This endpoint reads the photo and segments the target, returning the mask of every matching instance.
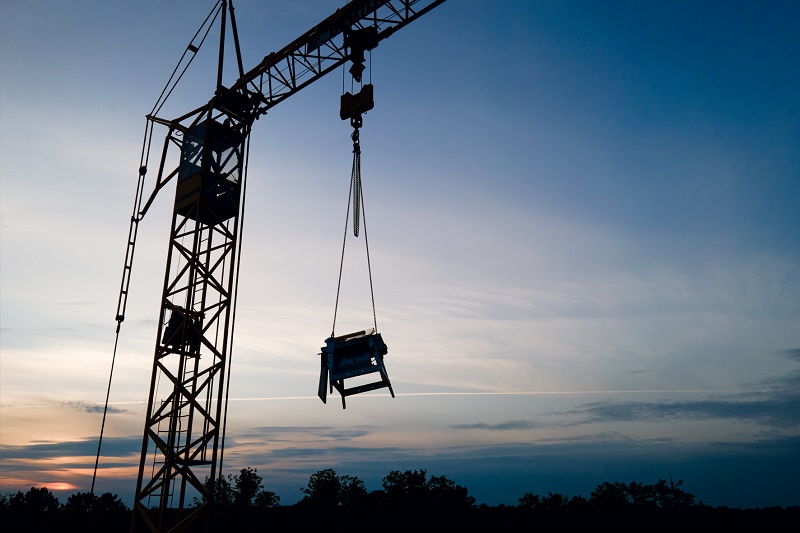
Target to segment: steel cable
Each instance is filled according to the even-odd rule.
[[[222,430],[220,450],[219,471],[218,476],[220,479],[223,475],[224,446],[226,434],[228,405],[232,364],[232,359],[234,336],[234,330],[236,318],[238,288],[243,239],[243,232],[245,209],[246,190],[250,145],[250,138],[248,132],[244,160],[244,170],[242,178],[241,211],[239,225],[239,248],[237,252],[235,280],[234,284],[231,326],[230,344],[226,364],[227,371],[225,391],[225,402],[222,420]]]
[[[193,61],[197,53],[204,42],[220,11],[220,1],[218,1],[209,13],[190,41],[190,43],[184,51],[163,89],[150,113],[152,115],[157,115]],[[187,50],[191,50],[193,53],[178,77],[174,82],[168,92],[167,91],[175,75],[187,54]],[[191,45],[208,22],[208,26],[198,46]],[[209,19],[213,14],[213,18],[209,24]]]
[[[339,272],[337,288],[335,305],[332,329],[331,338],[335,337],[335,329],[341,285],[342,276],[348,226],[353,189],[353,185],[356,168],[356,164],[357,160],[355,154],[356,147],[354,145],[354,157],[350,184],[348,192],[348,199],[345,219],[345,223],[343,240]]]
[[[351,136],[354,142],[353,149],[353,162],[348,197],[341,257],[331,337],[335,337],[335,328],[340,294],[349,218],[351,202],[353,206],[353,230],[355,238],[359,236],[360,223],[359,216],[363,219],[366,252],[374,326],[377,333],[377,324],[372,276],[367,233],[366,220],[361,175],[361,154],[358,127]]]

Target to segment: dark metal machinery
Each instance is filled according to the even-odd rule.
[[[144,149],[117,313],[117,333],[124,318],[138,224],[161,189],[174,178],[177,182],[158,330],[135,496],[132,531],[182,531],[209,513],[207,502],[185,513],[188,498],[194,496],[205,502],[213,501],[213,483],[204,484],[204,479],[216,479],[221,462],[227,394],[226,374],[231,354],[239,260],[238,253],[243,214],[249,136],[252,123],[272,107],[348,61],[352,61],[351,74],[360,83],[364,52],[437,6],[445,0],[353,0],[280,51],[267,55],[257,67],[244,73],[231,1],[219,0],[217,9],[222,21],[216,94],[207,104],[171,121],[150,114],[147,118],[150,133],[155,123],[168,128],[153,192],[143,208],[141,200],[147,161]],[[228,12],[238,61],[239,79],[229,88],[222,86],[225,27]],[[372,85],[364,85],[359,93],[342,97],[342,118],[354,118],[371,107]],[[337,338],[339,355],[365,340],[357,335],[349,339]],[[166,170],[167,152],[173,144],[181,154],[177,168]],[[371,348],[381,361],[386,348],[379,335],[373,335]],[[356,392],[344,389],[341,372],[342,396]],[[190,43],[188,50],[194,53],[198,49]]]
[[[389,349],[381,336],[374,328],[337,337],[326,338],[326,346],[321,348],[321,368],[318,395],[322,401],[326,404],[328,388],[337,390],[341,394],[343,408],[347,407],[345,397],[381,388],[388,388],[393,398],[394,394],[383,360]],[[345,379],[352,379],[370,375],[375,373],[379,374],[376,379],[366,379],[356,386],[345,387]]]

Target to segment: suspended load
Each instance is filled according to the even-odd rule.
[[[349,119],[354,130],[351,136],[353,143],[353,160],[342,250],[332,331],[320,353],[320,374],[318,394],[323,403],[327,403],[327,394],[336,389],[342,397],[342,406],[346,409],[346,397],[382,388],[388,388],[393,398],[395,396],[384,363],[384,357],[389,351],[377,329],[374,296],[361,177],[361,155],[359,130],[363,123],[361,115],[374,107],[372,84],[363,84],[360,91],[354,94],[348,92],[342,95],[340,113],[341,120]],[[336,337],[335,329],[351,205],[352,209],[354,237],[358,237],[362,219],[363,225],[373,316],[374,328]],[[377,30],[373,26],[349,33],[344,42],[350,51],[350,60],[354,63],[350,70],[355,81],[361,83],[364,69],[364,51],[373,49],[377,41]],[[350,380],[350,386],[345,385],[345,380]],[[358,378],[356,384],[352,385],[354,378]]]
[[[386,387],[394,398],[394,393],[384,363],[384,357],[388,352],[388,347],[384,342],[380,333],[376,333],[374,329],[370,329],[337,337],[326,338],[326,345],[321,348],[321,366],[318,396],[326,404],[328,389],[332,393],[335,388],[341,395],[343,408],[346,408],[345,397]],[[360,384],[348,388],[345,384],[345,380],[374,373],[378,373],[365,381],[359,380]]]

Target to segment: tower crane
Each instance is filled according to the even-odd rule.
[[[204,483],[204,479],[214,480],[220,475],[237,294],[249,137],[254,122],[275,106],[332,71],[350,62],[349,72],[361,88],[356,94],[343,94],[340,116],[353,124],[356,148],[362,113],[373,107],[373,85],[362,83],[365,53],[445,0],[353,0],[277,52],[269,53],[253,70],[243,70],[232,0],[219,0],[209,16],[221,21],[218,70],[215,95],[205,104],[174,119],[159,118],[159,103],[148,116],[116,316],[118,340],[127,305],[138,225],[156,197],[171,182],[176,186],[159,320],[135,494],[132,531],[182,530],[209,513],[215,483]],[[344,375],[331,367],[337,339],[332,336],[323,350],[323,372],[342,394],[357,394],[389,383],[345,389],[342,384]],[[167,128],[151,194],[145,201],[144,188],[154,125]],[[222,84],[224,48],[229,18],[239,77],[229,88]],[[183,55],[191,60],[208,32],[194,38]],[[369,338],[367,331],[340,338],[341,345],[351,351],[354,339]],[[189,495],[198,494],[204,503],[191,510],[185,509]],[[175,168],[168,168],[168,154],[177,150],[179,162]],[[387,349],[378,335],[378,360]],[[321,378],[320,395],[324,402],[324,384]]]

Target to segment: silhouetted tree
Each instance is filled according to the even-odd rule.
[[[408,470],[402,472],[395,470],[383,478],[382,483],[385,493],[387,504],[394,507],[403,508],[424,505],[428,496],[427,479],[427,470]]]
[[[683,481],[675,483],[659,479],[656,484],[650,485],[634,482],[627,484],[619,482],[610,483],[605,482],[597,486],[592,492],[590,498],[591,505],[597,508],[610,510],[624,508],[634,508],[638,509],[655,508],[669,509],[686,508],[695,505],[695,496],[680,489]]]
[[[9,511],[14,512],[21,512],[25,510],[25,494],[20,491],[16,492],[18,493],[8,495],[7,503],[7,507]]]
[[[556,510],[566,510],[570,501],[569,497],[560,493],[555,493],[549,492],[546,496],[542,497],[540,502],[539,509],[551,511]]]
[[[683,480],[679,480],[677,483],[673,483],[672,478],[668,484],[665,480],[659,479],[656,484],[652,486],[652,499],[657,506],[663,509],[684,509],[695,505],[695,497],[693,494],[686,492],[680,488],[683,484]]]
[[[257,509],[268,509],[278,507],[280,504],[280,497],[276,493],[272,491],[260,490],[256,495],[253,501],[253,506]]]
[[[629,503],[638,507],[643,507],[652,505],[652,486],[632,481],[627,486],[627,495]]]
[[[311,475],[307,487],[300,490],[306,495],[301,502],[302,505],[307,505],[330,510],[340,506],[346,509],[354,509],[367,501],[368,494],[364,482],[357,477],[346,475],[337,475],[333,469],[325,469]]]
[[[64,510],[74,513],[80,513],[84,514],[88,513],[92,513],[96,511],[97,496],[90,492],[78,492],[69,496],[64,506]]]
[[[616,482],[613,483],[605,482],[599,485],[591,492],[590,499],[590,503],[596,507],[606,509],[618,509],[626,507],[632,504],[628,488],[624,483]],[[646,495],[644,500],[647,501]]]
[[[264,490],[262,486],[262,477],[257,474],[257,469],[249,467],[241,470],[237,476],[230,474],[226,478],[221,476],[213,481],[206,477],[204,484],[208,493],[213,494],[213,503],[218,512],[222,512],[232,509],[269,508],[279,505],[280,498],[274,492]],[[208,502],[208,496],[203,496],[202,500],[194,499],[195,506]]]
[[[202,499],[194,498],[193,503],[196,506],[204,504],[212,503],[215,508],[219,511],[226,510],[233,506],[234,498],[233,490],[228,480],[223,475],[212,480],[207,475],[204,481],[205,493],[202,497]],[[228,477],[231,478],[230,474]]]
[[[339,476],[340,486],[338,499],[343,507],[349,509],[357,508],[365,503],[368,495],[364,482],[360,479],[356,477],[347,475]]]
[[[328,509],[336,508],[339,503],[339,495],[341,484],[339,477],[333,469],[324,469],[311,475],[306,488],[301,488],[301,491],[305,494],[302,503]]]
[[[239,474],[233,478],[233,486],[234,484],[233,494],[234,506],[244,508],[252,506],[253,502],[261,487],[262,477],[257,474],[257,469],[247,467],[241,470]]]
[[[56,529],[61,517],[61,506],[57,498],[46,488],[31,487],[26,493],[19,491],[3,499],[3,503],[0,507],[2,514],[0,518],[0,528],[4,531],[47,531]]]
[[[46,488],[31,487],[29,491],[24,494],[20,491],[8,498],[8,510],[14,512],[24,512],[34,514],[39,514],[50,513],[59,510],[61,506],[57,498]]]
[[[98,496],[90,492],[79,492],[71,495],[67,500],[64,506],[64,510],[72,513],[95,514],[113,512],[126,512],[130,510],[118,496],[109,492],[104,493]]]
[[[128,512],[130,510],[118,496],[109,492],[104,492],[99,498],[99,509],[103,512]]]
[[[532,510],[537,509],[540,505],[541,501],[541,497],[537,494],[526,492],[519,500],[519,507]]]
[[[571,512],[580,512],[584,511],[590,507],[590,505],[587,499],[580,495],[574,495],[569,501],[567,505],[567,509]]]
[[[519,500],[518,508],[539,511],[569,511],[579,512],[589,507],[589,503],[583,496],[577,495],[570,498],[564,494],[548,492],[548,495],[542,496],[531,493],[525,493]]]
[[[457,510],[464,510],[475,506],[475,498],[469,495],[466,488],[443,476],[432,476],[427,483],[430,503],[435,507],[440,509]]]
[[[461,510],[474,507],[475,499],[469,495],[466,488],[457,484],[444,476],[433,476],[427,480],[427,470],[392,471],[382,480],[387,504],[397,509],[418,508],[434,508],[442,510]]]

